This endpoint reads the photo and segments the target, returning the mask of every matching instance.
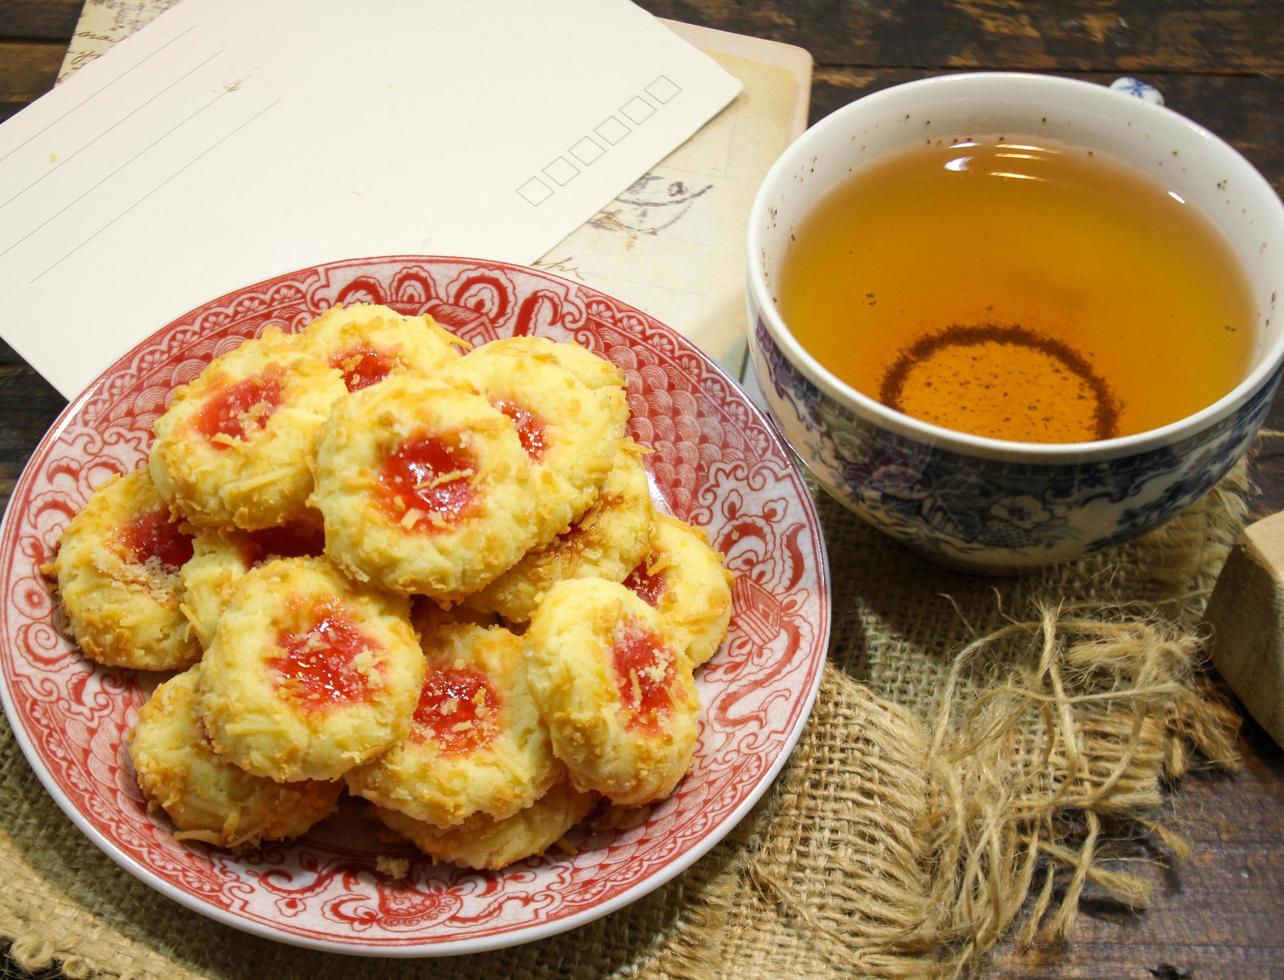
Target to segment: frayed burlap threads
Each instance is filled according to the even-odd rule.
[[[907,709],[930,739],[923,765],[930,779],[924,819],[929,829],[929,905],[935,916],[923,926],[940,973],[967,972],[999,940],[1013,933],[1021,944],[1062,941],[1072,928],[1082,893],[1088,884],[1129,908],[1144,908],[1150,887],[1113,860],[1121,843],[1147,834],[1178,858],[1188,846],[1160,820],[1164,785],[1185,775],[1194,757],[1227,765],[1233,758],[1238,716],[1209,689],[1200,671],[1204,638],[1198,626],[1204,602],[1245,516],[1246,468],[1241,465],[1211,494],[1164,528],[1117,550],[1017,579],[989,581],[945,573],[902,552],[825,505],[831,555],[863,554],[865,562],[834,573],[846,597],[837,599],[833,659],[877,694]]]
[[[933,830],[932,906],[943,913],[934,938],[952,972],[966,967],[1023,919],[1017,939],[1024,945],[1068,938],[1084,887],[1090,882],[1128,908],[1143,909],[1150,893],[1147,882],[1110,867],[1110,836],[1131,824],[1142,826],[1179,854],[1187,849],[1181,839],[1150,817],[1163,805],[1162,782],[1185,773],[1188,746],[1204,757],[1229,762],[1236,716],[1215,698],[1197,693],[1200,639],[1160,621],[1069,618],[1056,609],[1047,609],[1035,620],[1013,623],[968,645],[951,666],[927,758],[935,797],[928,803]]]

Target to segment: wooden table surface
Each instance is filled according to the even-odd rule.
[[[663,17],[787,42],[809,49],[815,60],[811,121],[860,96],[885,86],[947,71],[989,69],[1038,71],[1108,82],[1123,73],[1139,76],[1161,88],[1170,107],[1209,127],[1239,149],[1281,191],[1284,187],[1284,4],[1276,0],[1165,0],[1058,2],[1051,0],[963,0],[910,3],[906,0],[768,0],[740,5],[720,0],[643,0],[642,6]],[[1008,946],[997,950],[985,972],[994,977],[1284,977],[1284,753],[1250,720],[1240,742],[1245,764],[1235,776],[1197,775],[1174,800],[1174,817],[1198,848],[1192,858],[1174,869],[1152,871],[1159,885],[1149,911],[1134,917],[1108,907],[1085,907],[1072,941],[1064,949],[1023,954]],[[81,0],[0,0],[0,121],[51,88],[79,14]],[[31,450],[66,402],[9,348],[0,342],[0,500],[6,500]],[[1284,450],[1267,443],[1255,456],[1256,516],[1284,508]],[[1284,399],[1277,399],[1268,426],[1284,430]]]

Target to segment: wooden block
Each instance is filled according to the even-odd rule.
[[[1219,577],[1204,617],[1213,629],[1212,651],[1214,664],[1254,718],[1280,745],[1284,745],[1284,511],[1252,524],[1240,535]]]

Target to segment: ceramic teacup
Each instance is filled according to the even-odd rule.
[[[1265,179],[1231,147],[1192,121],[1153,103],[1086,82],[1025,74],[977,73],[925,79],[880,91],[838,110],[804,133],[769,171],[752,207],[748,237],[749,327],[752,362],[770,412],[802,461],[827,490],[867,522],[943,563],[982,572],[1010,572],[1063,561],[1150,530],[1193,502],[1217,482],[1248,447],[1273,401],[1284,358],[1284,323],[1276,313],[1277,296],[1284,291],[1284,207]],[[1250,366],[1235,388],[1211,405],[1171,425],[1127,437],[1071,444],[1011,443],[953,431],[904,415],[853,389],[824,367],[795,339],[772,297],[790,236],[823,192],[878,153],[918,141],[929,118],[933,133],[1028,132],[1101,151],[1158,177],[1208,215],[1224,234],[1251,287],[1258,322]]]

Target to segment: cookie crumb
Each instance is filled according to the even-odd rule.
[[[392,857],[384,855],[377,855],[375,864],[378,871],[394,879],[401,879],[406,877],[409,871],[410,864],[409,859],[402,857]]]

